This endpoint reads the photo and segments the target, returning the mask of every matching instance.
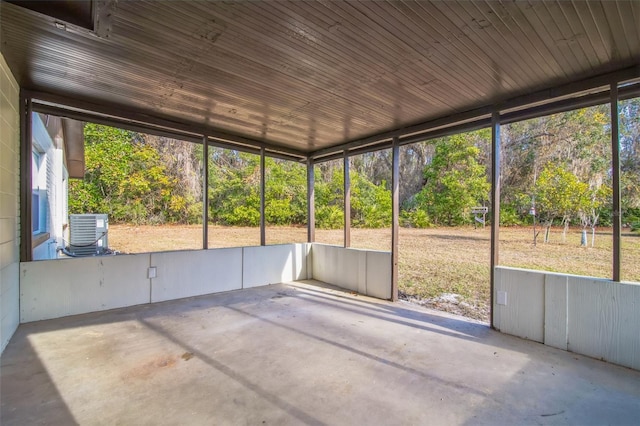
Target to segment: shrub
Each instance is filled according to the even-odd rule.
[[[334,205],[329,206],[319,206],[316,212],[315,219],[316,217],[316,226],[320,228],[327,229],[337,229],[341,228],[344,224],[344,218],[343,211],[341,207]]]
[[[433,226],[430,220],[428,214],[424,210],[420,209],[409,211],[402,211],[401,215],[401,219],[403,226],[407,227],[420,228],[427,228]]]
[[[521,217],[516,208],[512,205],[507,204],[501,206],[500,211],[500,225],[505,226],[513,226],[522,225],[524,222]]]

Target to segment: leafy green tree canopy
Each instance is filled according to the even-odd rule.
[[[124,130],[90,123],[85,125],[85,164],[86,170],[84,179],[71,181],[69,187],[69,213],[107,213],[113,222],[145,223],[151,220],[162,222],[172,219],[171,214],[176,203],[172,196],[176,182],[168,176],[156,150],[135,139],[137,134]]]
[[[466,224],[472,220],[470,209],[475,206],[480,205],[488,198],[490,187],[485,166],[476,161],[481,150],[475,145],[472,134],[459,134],[437,140],[435,144],[435,154],[431,163],[426,167],[424,172],[425,184],[416,197],[414,209],[424,211],[434,224],[444,224],[449,226]]]

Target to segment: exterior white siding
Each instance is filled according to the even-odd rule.
[[[0,57],[0,352],[4,349],[19,324],[19,178],[20,127],[19,112],[19,87],[1,54]]]

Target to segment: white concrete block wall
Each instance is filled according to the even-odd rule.
[[[19,325],[19,169],[20,123],[18,110],[19,106],[19,87],[1,54],[0,57],[0,354]]]
[[[586,277],[502,267],[497,267],[496,272],[494,315],[494,325],[502,332],[539,341],[554,347],[571,351],[628,367],[640,370],[640,285]],[[497,303],[499,291],[507,291],[507,305],[501,305]]]

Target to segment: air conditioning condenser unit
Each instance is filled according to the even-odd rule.
[[[70,244],[67,251],[73,256],[91,256],[104,255],[108,248],[108,214],[70,214]]]

